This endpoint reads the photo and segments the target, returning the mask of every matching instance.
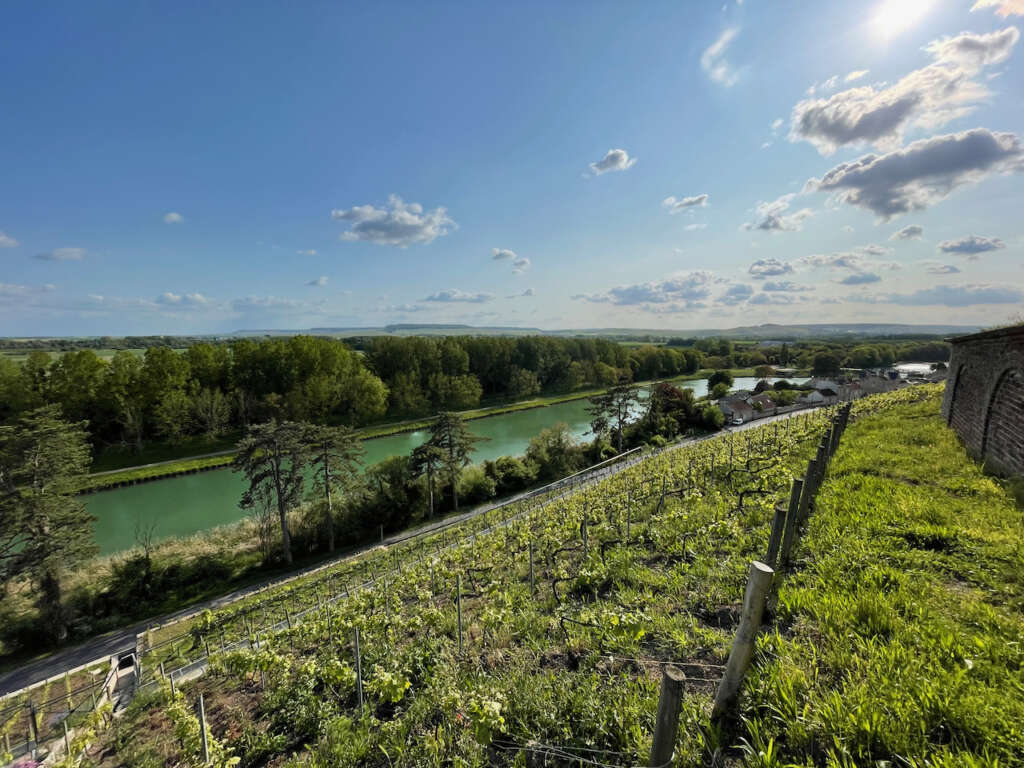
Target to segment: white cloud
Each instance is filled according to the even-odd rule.
[[[640,306],[650,311],[655,311],[654,305],[673,305],[673,311],[680,307],[687,308],[701,308],[700,302],[711,297],[711,287],[715,280],[714,275],[706,270],[686,273],[677,273],[662,280],[615,287],[605,293],[597,294],[578,294],[570,297],[577,300],[583,300],[593,303],[605,303],[620,306]]]
[[[875,283],[881,281],[881,276],[875,273],[863,272],[857,272],[836,281],[841,284],[848,285],[858,285]]]
[[[748,303],[752,305],[764,306],[765,305],[778,305],[787,306],[792,304],[798,299],[790,295],[778,293],[768,294],[770,293],[761,293],[752,297]],[[800,297],[802,301],[806,297]]]
[[[352,228],[341,235],[341,239],[347,241],[365,241],[402,247],[417,243],[429,243],[438,237],[446,235],[456,226],[454,221],[448,217],[446,208],[440,207],[426,212],[419,203],[406,203],[396,195],[390,195],[384,208],[377,208],[372,205],[357,206],[350,209],[336,209],[331,212],[333,220],[352,222]]]
[[[1011,15],[1024,15],[1024,0],[977,0],[970,10],[974,11],[990,7],[995,7],[998,15],[1005,17]]]
[[[961,272],[959,268],[953,265],[950,265],[935,261],[926,260],[919,263],[924,266],[929,274],[940,275],[957,274]]]
[[[739,283],[731,286],[718,298],[717,302],[722,305],[729,306],[735,306],[745,302],[753,296],[754,292],[753,287],[747,284]]]
[[[813,287],[794,283],[790,281],[766,281],[761,287],[764,292],[787,293],[797,293],[813,291]]]
[[[164,223],[171,224],[179,223],[183,223],[184,219],[183,215],[177,212],[169,212],[164,215],[163,219]]]
[[[895,262],[881,261],[873,257],[884,255],[892,250],[879,245],[871,244],[848,251],[835,252],[828,254],[814,254],[802,257],[796,261],[802,266],[813,268],[826,268],[832,271],[846,270],[852,273],[836,282],[848,285],[852,285],[876,282],[882,278],[876,274],[881,270],[899,270],[902,266]]]
[[[860,79],[864,77],[869,74],[869,70],[865,69],[863,70],[856,70],[852,71],[845,76],[844,79],[845,82],[852,82]]]
[[[623,171],[632,167],[636,161],[636,157],[630,157],[627,151],[623,149],[610,149],[600,161],[590,163],[589,167],[594,176],[608,172],[617,171]]]
[[[923,234],[923,227],[919,225],[909,225],[895,232],[890,236],[889,240],[899,240],[920,239]]]
[[[493,248],[492,251],[492,260],[508,260],[517,258],[517,254],[513,251],[506,249]]]
[[[526,288],[522,293],[506,296],[507,299],[512,299],[524,297],[532,297],[536,294],[533,288]]]
[[[933,130],[972,112],[975,106],[989,98],[989,90],[973,78],[985,68],[1006,61],[1019,37],[1019,32],[1014,26],[1000,31],[981,35],[967,33],[934,41],[925,48],[935,59],[932,64],[908,74],[893,85],[876,90],[873,86],[856,87],[838,93],[827,99],[810,99],[799,102],[791,113],[790,141],[809,141],[824,155],[833,154],[839,147],[872,144],[881,150],[893,150],[902,143],[903,132],[910,127]]]
[[[708,225],[705,223],[692,223],[687,225],[683,228],[687,231],[695,231],[705,229]]]
[[[518,257],[513,263],[513,272],[517,274],[523,273],[529,269],[531,265],[530,259],[525,257]]]
[[[154,299],[157,304],[168,306],[187,307],[194,307],[209,305],[209,300],[201,294],[197,293],[190,293],[182,295],[171,292],[166,292]]]
[[[322,287],[328,284],[328,276],[320,276],[306,283],[307,286]]]
[[[962,238],[940,242],[936,248],[939,252],[966,256],[970,260],[976,260],[980,258],[979,254],[1002,249],[1006,247],[1002,239],[972,235]]]
[[[747,272],[756,279],[761,279],[767,277],[777,276],[794,273],[794,269],[792,265],[774,258],[756,260],[752,263]]]
[[[35,258],[40,260],[51,261],[75,261],[82,260],[87,252],[84,248],[72,247],[55,248],[53,251],[36,254]]]
[[[1006,174],[1024,170],[1024,155],[1018,137],[1011,133],[994,133],[981,127],[960,133],[943,135],[913,142],[906,147],[883,155],[866,155],[856,160],[842,163],[829,171],[820,179],[809,179],[804,190],[832,192],[837,200],[873,211],[880,219],[887,220],[897,215],[922,210],[945,199],[953,191],[962,186],[976,183],[993,174]]]
[[[813,216],[814,212],[808,208],[801,209],[787,214],[791,201],[796,197],[795,193],[790,193],[770,202],[759,202],[755,210],[757,217],[756,221],[744,225],[744,229],[766,231],[774,233],[786,231],[798,231],[802,229],[803,221]]]
[[[0,231],[0,248],[11,248],[16,247],[20,244],[15,239],[7,235],[2,231]]]
[[[317,255],[317,251],[314,249],[307,249],[305,250],[300,250],[296,251],[297,255],[309,256],[313,256]]]
[[[707,73],[711,80],[727,87],[734,85],[739,79],[738,73],[732,69],[725,57],[726,50],[731,42],[737,35],[739,30],[736,26],[724,30],[718,39],[703,52],[700,61],[701,68]]]
[[[662,205],[671,213],[673,214],[697,207],[704,207],[708,205],[709,195],[705,193],[694,196],[677,198],[673,196],[669,196],[662,201]]]
[[[1013,286],[1002,286],[987,284],[970,284],[957,286],[941,285],[922,289],[906,294],[880,294],[850,295],[846,300],[868,303],[889,303],[907,306],[933,306],[964,307],[976,305],[1013,304],[1024,302],[1024,290]]]
[[[437,292],[427,297],[422,301],[449,303],[484,303],[490,301],[495,297],[491,294],[482,292],[478,293],[469,293],[456,289],[448,289]]]

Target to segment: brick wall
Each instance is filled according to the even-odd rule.
[[[954,339],[942,411],[947,421],[960,437],[973,457],[984,462],[998,473],[1024,475],[1024,325]]]

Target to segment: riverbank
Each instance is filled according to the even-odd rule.
[[[166,478],[222,469],[230,465],[234,457],[233,447],[223,447],[219,450],[209,451],[210,443],[201,443],[208,449],[197,454],[122,468],[113,468],[87,475],[79,489],[82,494],[140,484]],[[458,412],[466,422],[522,411],[537,409],[591,397],[607,390],[597,388],[482,407]],[[423,418],[366,427],[357,432],[363,441],[427,429],[433,421],[433,416]],[[708,368],[695,373],[672,378],[666,381],[681,382],[706,379],[713,371]],[[729,372],[736,378],[753,376],[753,369],[733,369]],[[643,381],[637,385],[651,385],[654,381]],[[173,447],[161,447],[156,450],[174,450]]]

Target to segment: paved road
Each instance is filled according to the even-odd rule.
[[[0,676],[0,695],[12,692],[75,667],[108,657],[113,654],[135,649],[136,635],[150,626],[161,625],[209,609],[214,610],[273,585],[282,583],[337,564],[381,545],[390,545],[461,523],[498,507],[547,492],[554,487],[564,486],[572,480],[580,485],[589,484],[609,475],[604,469],[590,468],[575,476],[563,480],[541,489],[525,492],[509,499],[477,507],[458,515],[453,515],[418,528],[404,531],[385,538],[383,542],[373,542],[346,551],[335,558],[297,571],[287,576],[276,576],[210,600],[194,604],[174,612],[135,623],[27,663]],[[740,426],[726,428],[723,432],[738,432],[803,414],[804,410],[759,419]],[[681,441],[669,447],[674,449],[711,439],[723,433],[713,434]],[[613,474],[630,464],[613,464],[609,468]]]

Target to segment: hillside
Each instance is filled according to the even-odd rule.
[[[102,765],[198,765],[198,725],[189,708],[203,693],[215,764],[234,753],[245,767],[290,763],[342,766],[646,764],[663,665],[674,662],[686,675],[674,765],[708,764],[714,754],[751,765],[860,765],[883,759],[897,765],[1020,765],[1024,749],[1024,651],[1019,644],[1024,628],[1020,510],[1009,493],[970,462],[938,416],[939,388],[923,387],[858,401],[789,569],[780,574],[736,712],[720,726],[709,727],[710,704],[737,626],[746,571],[767,547],[772,506],[786,497],[792,477],[802,471],[825,426],[820,415],[659,454],[595,486],[520,512],[509,525],[421,543],[415,549],[381,552],[304,590],[296,586],[263,609],[283,630],[259,636],[258,650],[218,652],[219,645],[249,634],[262,608],[205,616],[165,659],[212,645],[212,672],[176,690],[154,683],[89,753]],[[359,708],[353,634],[360,629],[365,706]],[[305,604],[314,610],[301,624],[292,615]]]

